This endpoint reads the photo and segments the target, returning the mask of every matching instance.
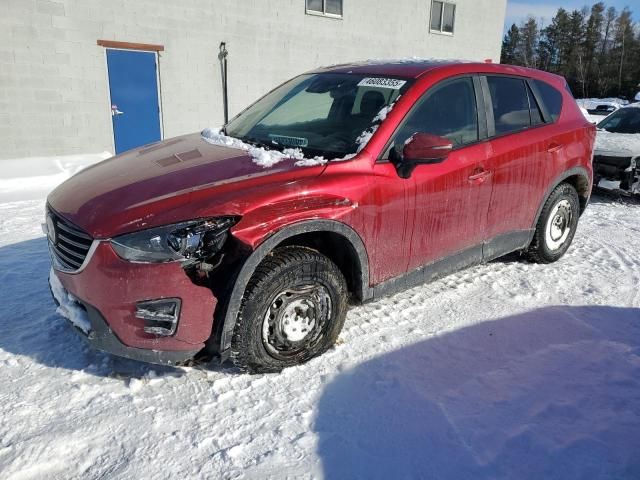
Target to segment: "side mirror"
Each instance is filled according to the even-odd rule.
[[[398,165],[398,174],[403,178],[408,178],[411,174],[417,165],[439,163],[445,160],[453,148],[453,144],[449,139],[435,135],[426,133],[415,133],[405,144],[403,150],[402,158]]]

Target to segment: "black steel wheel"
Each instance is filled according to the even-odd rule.
[[[290,366],[301,364],[321,354],[333,345],[343,325],[346,314],[348,293],[345,279],[336,265],[325,256],[314,250],[301,247],[285,247],[276,250],[259,265],[246,288],[232,338],[231,358],[235,365],[242,369],[253,373],[276,372]]]

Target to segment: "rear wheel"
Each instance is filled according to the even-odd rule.
[[[301,364],[321,354],[333,345],[343,326],[347,308],[347,287],[344,277],[336,265],[326,257],[311,249],[300,247],[285,247],[276,250],[258,266],[245,291],[232,339],[231,358],[235,365],[242,369],[253,373],[276,372],[290,366]]]
[[[533,240],[526,252],[529,258],[536,263],[548,263],[555,262],[564,255],[570,246],[576,232],[580,210],[578,194],[572,185],[564,183],[554,189],[544,206],[537,225]]]

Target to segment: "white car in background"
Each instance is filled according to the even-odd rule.
[[[594,185],[609,190],[614,190],[632,194],[640,194],[640,102],[620,108],[598,123],[593,165],[594,169]]]

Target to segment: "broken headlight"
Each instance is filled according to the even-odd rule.
[[[211,219],[189,221],[140,231],[115,237],[111,241],[111,245],[120,257],[131,262],[146,263],[160,263],[182,261],[193,259],[203,259],[211,257],[221,249],[228,235],[228,231],[239,220],[234,217],[220,217]]]

